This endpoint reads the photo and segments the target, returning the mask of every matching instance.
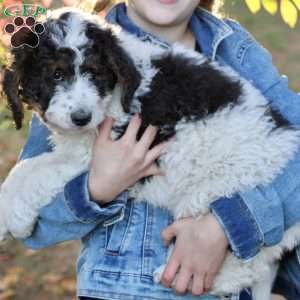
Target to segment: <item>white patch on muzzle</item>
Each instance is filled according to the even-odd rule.
[[[45,113],[45,118],[48,125],[54,128],[69,131],[73,131],[95,129],[104,119],[107,107],[111,99],[111,95],[102,98],[96,88],[93,82],[90,80],[89,75],[85,74],[86,75],[76,75],[75,80],[67,86],[59,85],[56,87],[54,95],[51,100],[48,108]],[[91,115],[90,121],[85,126],[77,126],[71,116],[79,112],[84,112]]]

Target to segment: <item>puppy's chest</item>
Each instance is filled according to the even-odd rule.
[[[67,136],[56,134],[51,135],[51,141],[54,146],[53,156],[59,160],[64,160],[67,165],[68,163],[82,167],[87,167],[90,162],[92,154],[92,147],[96,136],[93,132],[88,134],[77,135],[71,136]]]

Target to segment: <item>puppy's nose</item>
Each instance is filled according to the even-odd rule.
[[[83,110],[79,110],[72,113],[71,114],[71,119],[73,123],[77,126],[83,127],[84,126],[88,124],[91,120],[92,116],[91,112],[88,112]]]

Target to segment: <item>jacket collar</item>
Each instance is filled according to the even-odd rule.
[[[164,41],[150,33],[144,31],[140,28],[128,17],[125,3],[121,3],[116,5],[110,10],[106,16],[106,20],[110,23],[119,25],[120,26],[126,31],[135,35],[140,39],[144,41],[149,41],[155,44],[158,44],[166,48],[169,47],[169,43],[165,41]]]
[[[190,27],[195,36],[196,40],[198,41],[201,46],[202,50],[205,55],[213,60],[215,59],[216,54],[218,47],[224,39],[230,36],[233,32],[232,28],[226,23],[209,12],[207,10],[199,8],[195,12],[192,16],[190,22]]]
[[[198,43],[200,44],[203,52],[206,56],[214,60],[216,55],[217,49],[222,41],[233,33],[231,27],[222,20],[216,17],[209,12],[203,9],[197,9],[191,18],[190,23],[190,27],[194,34]],[[150,41],[156,44],[158,44],[164,47],[168,47],[170,45],[166,42],[153,35],[144,31],[132,22],[127,15],[125,3],[120,3],[112,8],[107,14],[106,19],[109,23],[116,24],[120,25],[123,29],[137,36],[142,40],[146,41]]]

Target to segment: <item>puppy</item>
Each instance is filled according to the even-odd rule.
[[[167,49],[156,45],[144,43],[115,27],[111,27],[92,17],[76,11],[57,13],[44,22],[45,29],[37,48],[21,47],[13,50],[14,61],[10,69],[6,71],[4,86],[17,128],[21,127],[23,115],[23,102],[31,107],[52,132],[50,139],[54,151],[18,163],[1,187],[0,202],[0,237],[4,238],[9,234],[20,239],[30,235],[40,208],[51,202],[52,198],[61,191],[66,183],[89,168],[92,144],[97,134],[97,127],[107,115],[115,118],[114,138],[118,138],[124,133],[131,115],[138,112],[143,119],[139,137],[150,123],[160,129],[152,146],[175,136],[175,140],[157,162],[167,176],[155,176],[136,184],[128,190],[137,201],[147,201],[151,204],[169,209],[176,219],[191,216],[199,218],[209,213],[209,204],[221,197],[229,197],[238,192],[245,192],[260,184],[268,184],[276,177],[293,156],[299,145],[299,131],[292,127],[276,112],[269,106],[267,101],[259,91],[229,68],[210,61],[199,53],[174,45]],[[238,292],[245,287],[253,287],[255,300],[265,300],[270,298],[273,262],[280,257],[282,250],[293,248],[300,235],[300,228],[296,226],[287,231],[281,245],[262,249],[258,255],[250,261],[241,261],[229,252],[222,269],[215,280],[212,293],[218,295],[225,295]],[[164,266],[160,266],[154,274],[155,281],[159,282]]]

